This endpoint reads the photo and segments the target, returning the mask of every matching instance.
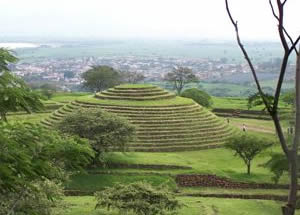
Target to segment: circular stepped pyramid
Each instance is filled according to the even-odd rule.
[[[61,119],[66,115],[79,108],[99,108],[118,115],[127,119],[137,127],[137,138],[135,142],[129,144],[128,150],[132,151],[149,152],[157,152],[180,151],[196,150],[220,147],[229,136],[236,131],[236,130],[207,110],[193,101],[189,99],[178,97],[157,87],[149,85],[126,85],[122,85],[98,94],[94,97],[90,96],[82,97],[78,100],[72,102],[57,110],[49,117],[41,122],[45,126],[50,127]]]

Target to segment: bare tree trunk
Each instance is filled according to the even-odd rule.
[[[291,177],[290,190],[288,201],[286,205],[282,207],[282,211],[283,215],[294,215],[295,211],[297,192],[297,153],[298,147],[300,140],[300,68],[300,64],[299,53],[296,46],[300,40],[300,34],[294,42],[283,25],[284,11],[284,6],[288,0],[280,1],[282,0],[276,0],[278,11],[278,16],[275,11],[271,0],[269,0],[273,15],[278,22],[278,29],[280,40],[284,50],[284,54],[281,66],[273,104],[270,104],[265,97],[256,74],[256,71],[249,56],[240,39],[238,25],[237,21],[234,20],[229,9],[228,0],[225,0],[226,10],[232,24],[233,24],[236,34],[237,43],[242,51],[245,58],[248,63],[256,84],[259,93],[269,113],[273,120],[278,137],[283,151],[289,163],[290,177]],[[286,71],[290,55],[294,50],[297,56],[296,75],[296,116],[295,135],[293,143],[291,148],[289,147],[286,139],[283,132],[278,115],[278,106],[281,89],[284,78]],[[287,38],[288,39],[291,45],[287,42]]]
[[[296,96],[296,116],[295,134],[292,148],[290,152],[289,159],[289,165],[291,177],[290,188],[290,190],[288,198],[288,203],[284,206],[282,207],[282,211],[283,215],[294,215],[297,198],[297,190],[298,186],[297,179],[297,171],[298,173],[297,162],[298,147],[300,144],[300,56],[299,53],[297,57],[296,70],[295,82]]]

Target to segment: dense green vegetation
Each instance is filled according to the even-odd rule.
[[[147,152],[113,152],[109,153],[105,156],[105,160],[110,164],[118,163],[130,165],[136,164],[167,165],[159,169],[148,167],[138,168],[134,166],[120,167],[107,165],[106,167],[98,166],[91,168],[87,168],[87,173],[76,174],[71,177],[71,181],[65,183],[65,188],[69,190],[90,191],[102,190],[106,187],[110,187],[118,183],[126,184],[139,181],[146,181],[156,186],[160,185],[164,183],[173,190],[179,191],[181,196],[176,197],[180,202],[187,205],[179,210],[179,214],[209,214],[213,213],[226,214],[243,214],[280,214],[280,207],[281,203],[272,201],[254,200],[222,199],[194,197],[185,197],[184,195],[189,193],[216,194],[226,193],[233,194],[257,194],[262,195],[266,194],[281,195],[286,195],[288,190],[260,190],[262,189],[251,190],[212,188],[185,188],[177,187],[174,177],[175,175],[184,173],[193,174],[215,174],[218,176],[229,178],[234,181],[239,181],[261,183],[273,183],[272,174],[268,169],[262,166],[265,163],[270,159],[270,153],[274,153],[280,152],[280,147],[275,145],[261,154],[253,161],[252,168],[252,173],[249,177],[245,172],[245,168],[242,162],[237,157],[233,157],[234,153],[229,150],[222,148],[196,151],[178,152],[157,152],[153,153]],[[178,97],[172,99],[151,101],[103,100],[97,99],[92,96],[85,93],[55,93],[51,99],[44,102],[45,106],[63,105],[67,102],[77,100],[90,104],[111,105],[119,105],[145,107],[153,106],[188,105],[192,105],[192,100]],[[85,197],[65,197],[62,205],[58,206],[55,210],[67,215],[86,214],[105,214],[118,215],[117,211],[108,212],[104,208],[97,211],[94,210],[96,203],[93,196]],[[272,121],[251,119],[231,118],[230,124],[239,128],[245,122],[250,133],[274,140],[274,130]],[[242,98],[214,98],[214,107],[247,109],[247,100]],[[12,120],[38,122],[40,119],[50,117],[49,113],[29,114],[23,113],[21,114],[9,114],[7,119]],[[288,181],[288,175],[284,174],[279,180],[279,184],[286,184]],[[188,167],[191,169],[180,169],[168,167],[168,165],[184,167]],[[134,88],[133,85],[123,85],[122,88]],[[71,106],[65,109],[72,110],[73,104],[66,104]],[[227,123],[225,118],[219,120]],[[282,102],[282,108],[287,107]]]

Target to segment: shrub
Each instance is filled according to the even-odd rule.
[[[205,107],[211,107],[213,103],[212,99],[209,94],[208,94],[205,92],[195,88],[191,88],[184,91],[181,95],[182,97],[189,98],[193,99],[195,102]]]
[[[181,204],[175,198],[174,194],[170,193],[166,188],[161,187],[158,189],[156,189],[149,184],[143,182],[131,183],[133,184],[125,185],[119,184],[113,187],[107,188],[104,191],[95,193],[95,195],[97,202],[96,208],[106,207],[108,210],[113,209],[118,209],[121,213],[126,212],[124,213],[132,212],[137,215],[154,215],[158,214],[160,215],[173,214],[177,214],[177,209],[181,207]]]

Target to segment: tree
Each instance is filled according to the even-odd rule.
[[[47,98],[48,99],[50,99],[56,91],[57,89],[57,87],[53,84],[45,83],[47,84],[44,84],[40,86],[41,92],[41,94]]]
[[[31,90],[24,82],[24,81],[8,72],[4,72],[0,77],[0,116],[2,121],[7,121],[7,113],[21,110],[25,110],[28,113],[34,112],[43,109],[43,104],[40,100],[39,94]]]
[[[204,91],[199,90],[196,88],[192,88],[184,91],[181,95],[183,97],[190,98],[194,100],[197,103],[205,107],[211,107],[213,103],[212,99],[209,94],[208,94]]]
[[[259,94],[258,92],[254,94],[249,96],[248,99],[248,103],[247,105],[249,111],[252,107],[253,107],[261,105],[264,105],[264,103],[260,94],[260,92]],[[266,99],[269,104],[270,104],[274,101],[274,97],[273,96],[268,94],[264,94],[264,98]],[[263,110],[264,111],[266,107],[264,107]]]
[[[270,7],[274,17],[278,23],[278,32],[284,53],[282,59],[281,59],[279,76],[274,96],[274,101],[270,104],[265,97],[265,94],[262,89],[261,84],[257,76],[256,70],[240,38],[238,24],[233,18],[228,4],[228,0],[225,0],[226,8],[227,13],[236,33],[236,40],[249,66],[259,93],[268,112],[272,118],[281,147],[288,161],[290,176],[290,189],[287,204],[282,207],[282,215],[294,215],[296,206],[297,194],[297,189],[298,185],[297,180],[297,159],[298,147],[300,143],[300,59],[299,52],[296,47],[300,39],[300,35],[299,34],[295,41],[289,34],[287,30],[284,26],[284,8],[287,1],[276,0],[276,4],[278,11],[276,14],[272,0],[269,0]],[[287,69],[289,58],[294,51],[297,57],[295,81],[296,97],[296,114],[295,135],[291,145],[288,142],[284,135],[283,130],[278,115],[278,106],[282,85]]]
[[[19,60],[11,53],[12,52],[4,48],[0,48],[0,73],[2,73],[4,71],[9,71],[9,67],[8,69],[9,64],[14,63],[15,63]]]
[[[50,215],[51,203],[61,197],[62,191],[60,184],[66,181],[69,173],[75,171],[81,170],[84,166],[88,164],[93,156],[93,152],[86,140],[75,137],[68,137],[62,136],[54,131],[49,132],[39,125],[26,123],[27,124],[15,123],[0,123],[0,203],[0,214],[27,214]]]
[[[15,76],[9,72],[9,64],[17,62],[17,58],[8,50],[0,48],[0,104],[0,114],[1,120],[8,121],[6,116],[8,112],[13,111],[17,111],[22,109],[29,113],[39,110],[43,108],[43,104],[41,103],[39,95],[31,90],[25,83],[23,80]]]
[[[96,192],[95,195],[97,201],[96,208],[101,208],[105,207],[109,210],[113,208],[125,213],[132,212],[137,215],[160,215],[175,214],[177,209],[181,207],[181,205],[178,200],[176,200],[174,195],[165,188],[161,187],[155,189],[151,185],[144,182],[137,182],[126,185],[118,184],[113,187],[107,188],[101,192]]]
[[[237,155],[243,160],[247,167],[247,174],[250,175],[251,165],[251,161],[260,153],[265,149],[271,146],[273,143],[265,139],[259,138],[255,136],[247,134],[244,134],[240,136],[234,136],[228,139],[225,144],[225,148],[235,151],[235,156]]]
[[[95,91],[99,92],[106,89],[117,85],[121,83],[121,77],[120,73],[111,67],[107,66],[94,66],[89,70],[87,71],[82,74],[82,77],[84,80],[83,86],[90,90],[94,92]]]
[[[181,92],[186,84],[192,82],[197,82],[198,80],[196,76],[193,73],[191,69],[184,67],[175,67],[172,72],[170,72],[165,75],[164,80],[169,82],[173,84],[173,88],[176,90],[178,95],[180,95]]]
[[[83,108],[75,111],[65,117],[62,121],[57,124],[57,129],[65,133],[73,135],[77,135],[82,138],[85,138],[91,141],[91,144],[95,152],[95,161],[101,160],[103,158],[101,156],[104,152],[112,150],[119,150],[124,151],[126,144],[130,142],[134,139],[135,135],[135,127],[127,122],[128,121],[113,114],[103,111],[100,109],[87,108]]]
[[[288,105],[290,105],[294,107],[295,105],[295,98],[296,94],[295,96],[295,91],[290,91],[283,93],[281,97],[282,101]]]
[[[135,84],[144,80],[145,78],[145,76],[141,73],[135,71],[131,72],[133,71],[126,71],[122,72],[122,78],[123,82],[128,83],[130,83]]]

